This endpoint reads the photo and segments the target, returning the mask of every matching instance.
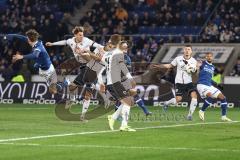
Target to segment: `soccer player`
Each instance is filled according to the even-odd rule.
[[[192,120],[192,116],[195,110],[198,103],[197,100],[197,95],[195,87],[192,81],[192,73],[196,72],[197,65],[197,61],[192,56],[192,48],[190,45],[186,45],[183,49],[184,53],[183,55],[177,57],[169,64],[165,64],[159,65],[155,64],[151,66],[154,69],[158,69],[165,68],[169,69],[175,67],[177,67],[176,75],[175,80],[175,85],[176,99],[172,99],[169,103],[174,104],[176,104],[182,100],[182,98],[183,94],[187,93],[191,96],[191,100],[189,112],[187,118],[188,120]],[[191,73],[189,73],[187,69],[188,69],[189,66],[192,66],[193,72]]]
[[[149,112],[143,101],[139,96],[137,92],[133,87],[131,84],[131,82],[124,76],[121,81],[122,85],[124,86],[126,90],[130,90],[136,93],[133,93],[134,100],[137,105],[142,109],[146,116],[152,115],[152,112]],[[124,61],[127,66],[128,70],[130,71],[132,70],[131,63],[131,59],[128,55],[127,52],[128,54],[128,42],[126,41],[122,41],[119,46],[120,50],[122,50],[124,54]],[[120,107],[120,101],[117,101],[115,105],[116,109],[117,109],[119,105]]]
[[[120,126],[120,131],[135,131],[135,130],[129,127],[128,124],[128,119],[130,112],[130,108],[133,104],[133,102],[132,98],[129,93],[123,86],[121,82],[122,77],[121,74],[122,73],[127,77],[125,78],[130,79],[132,86],[135,86],[135,82],[134,82],[132,77],[128,70],[128,69],[124,62],[124,55],[123,53],[118,47],[121,40],[121,36],[116,34],[115,34],[111,36],[110,40],[111,46],[111,50],[110,50],[104,54],[103,59],[105,61],[107,84],[106,88],[115,99],[116,100],[120,100],[121,104],[117,110],[115,111],[113,115],[108,115],[109,126],[111,130],[114,130],[114,123],[121,114],[122,119],[121,128]]]
[[[221,101],[222,117],[221,116],[222,121],[232,121],[226,116],[227,110],[227,102],[226,98],[222,93],[220,90],[213,86],[214,85],[212,84],[217,85],[212,79],[212,77],[214,73],[215,68],[213,64],[212,65],[213,59],[213,55],[210,51],[209,53],[206,53],[206,60],[201,63],[203,64],[200,64],[200,68],[199,77],[197,85],[197,89],[200,95],[204,100],[204,103],[202,108],[200,109],[199,114],[200,119],[204,121],[204,114],[207,108],[210,104],[212,104],[213,99],[217,99]]]
[[[51,94],[55,94],[62,90],[67,84],[65,83],[57,83],[57,75],[54,67],[46,50],[44,46],[40,40],[37,38],[39,38],[39,34],[36,30],[32,29],[31,29],[26,32],[26,36],[21,35],[17,34],[7,34],[4,38],[8,40],[8,41],[12,41],[14,37],[16,37],[24,41],[28,42],[31,47],[32,47],[32,51],[30,54],[24,55],[19,54],[19,52],[15,55],[13,57],[13,62],[15,62],[22,59],[33,60],[35,61],[34,67],[39,69],[39,75],[45,78],[48,86],[49,86],[49,91]]]
[[[96,48],[102,48],[103,46],[99,44],[84,36],[84,28],[79,26],[77,26],[71,31],[74,35],[74,37],[70,38],[69,39],[51,43],[52,42],[48,42],[47,41],[46,46],[61,46],[66,45],[70,46],[77,61],[81,64],[80,68],[80,72],[73,82],[69,85],[70,95],[70,101],[67,101],[66,108],[70,108],[71,106],[75,101],[75,97],[74,92],[77,88],[79,86],[84,86],[83,78],[86,70],[86,65],[89,60],[90,60],[89,57],[84,55],[83,53],[90,51],[90,47],[92,46]],[[87,89],[84,97],[83,104],[82,115],[84,114],[89,107],[90,103],[91,96],[92,96],[91,92]],[[80,120],[84,121],[83,116],[82,117],[81,115]],[[92,87],[88,85],[85,87],[89,88]]]

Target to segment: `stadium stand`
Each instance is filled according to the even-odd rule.
[[[106,42],[110,34],[117,33],[126,35],[126,39],[132,42],[132,48],[129,52],[131,57],[134,62],[150,62],[164,43],[183,43],[206,42],[240,42],[239,23],[239,12],[240,2],[237,0],[199,0],[195,1],[185,0],[165,0],[161,1],[153,0],[121,0],[117,1],[107,0],[96,0],[91,9],[80,19],[79,24],[85,26],[85,34],[91,38],[103,44]],[[69,18],[74,14],[74,9],[79,9],[85,5],[86,1],[69,0],[61,0],[63,1],[52,0],[48,1],[44,0],[2,0],[0,3],[0,33],[23,33],[30,28],[34,28],[40,32],[41,38],[44,42],[49,41],[56,41],[64,38],[64,36],[70,34],[69,30],[72,28]],[[0,42],[1,47],[0,54],[0,65],[1,71],[9,67],[11,63],[11,56],[15,52]],[[57,48],[49,49],[50,56],[55,66],[61,64],[64,60],[68,58],[64,50]]]

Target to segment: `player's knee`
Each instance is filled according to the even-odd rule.
[[[218,99],[223,100],[226,98],[221,92],[218,96]]]
[[[132,96],[133,96],[137,95],[137,90],[133,89],[130,89],[129,91],[129,95]]]
[[[193,98],[197,99],[197,94],[194,90],[192,93],[191,91],[191,98]]]
[[[49,92],[52,94],[56,94],[57,93],[57,89],[56,84],[51,84],[49,87]]]
[[[90,100],[92,95],[92,93],[87,91],[85,94],[84,99],[86,100]]]
[[[180,102],[182,99],[182,97],[181,96],[177,96],[176,99],[176,103]]]
[[[208,97],[212,97],[212,95],[209,91],[206,95]]]

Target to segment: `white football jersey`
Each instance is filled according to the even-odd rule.
[[[184,59],[185,60],[183,56],[179,56],[175,58],[171,63],[174,67],[177,67],[177,70],[175,79],[175,83],[186,84],[191,83],[192,81],[192,74],[189,74],[186,70],[186,66],[188,66],[184,63]],[[186,60],[190,65],[197,66],[197,60],[196,62],[195,58],[192,57],[188,60]]]
[[[105,61],[106,73],[107,81],[107,85],[109,85],[113,84],[117,82],[121,82],[122,77],[121,74],[122,73],[129,79],[133,78],[132,77],[130,73],[127,68],[126,64],[124,62],[124,52],[117,48],[114,49],[109,51],[104,54],[103,59]]]
[[[76,51],[77,48],[90,50],[91,45],[92,46],[97,47],[102,46],[98,44],[90,39],[86,37],[83,37],[83,38],[82,42],[78,43],[76,43],[75,38],[75,37],[72,38],[68,39],[66,42],[67,45],[70,46],[77,61],[81,63],[87,63],[87,62],[83,57],[82,59],[81,55],[77,54]]]
[[[105,65],[101,60],[100,62],[93,59],[92,59],[87,63],[87,67],[88,67],[94,71],[98,73],[97,74],[102,70],[103,67],[104,69]],[[94,51],[95,55],[96,54],[104,54],[100,52],[98,48],[97,47]],[[100,55],[102,56],[104,55]]]

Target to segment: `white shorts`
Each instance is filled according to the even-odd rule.
[[[211,93],[212,94],[212,98],[217,98],[218,96],[221,92],[221,91],[213,86],[209,86],[202,84],[198,84],[197,87],[197,89],[201,97],[201,98],[205,98],[207,97],[207,93]]]
[[[39,68],[39,75],[45,78],[46,80],[47,85],[50,86],[52,84],[57,83],[57,76],[54,66],[51,64],[48,70],[43,70]]]

